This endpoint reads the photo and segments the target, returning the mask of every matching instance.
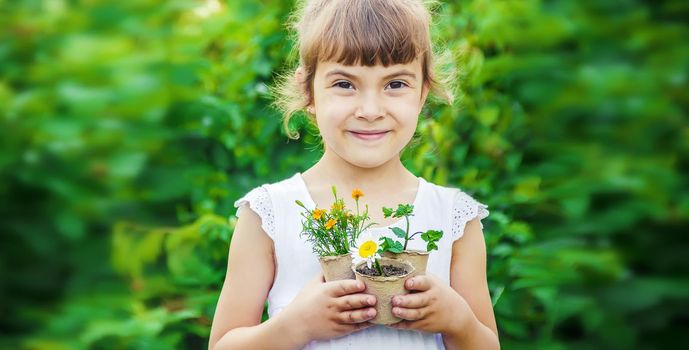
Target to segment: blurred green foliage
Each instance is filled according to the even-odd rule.
[[[288,63],[289,42],[284,25],[292,2],[136,1],[30,1],[0,1],[0,179],[2,235],[0,246],[0,347],[30,349],[141,349],[204,348],[226,265],[227,251],[234,224],[232,203],[252,187],[285,178],[318,160],[317,138],[310,134],[289,143],[280,128],[279,115],[269,107],[268,87]],[[461,98],[455,107],[429,103],[418,129],[423,141],[405,154],[405,165],[429,181],[462,188],[490,206],[491,214],[484,222],[489,254],[489,281],[503,345],[505,349],[660,349],[688,343],[680,324],[688,319],[689,183],[689,136],[687,80],[689,76],[688,5],[682,1],[617,1],[460,0],[443,2],[433,31],[457,55],[456,64],[461,70]]]

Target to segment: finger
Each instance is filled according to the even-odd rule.
[[[412,309],[425,307],[432,303],[432,299],[427,293],[424,292],[420,293],[403,295],[399,295],[392,298],[392,305]]]
[[[350,324],[365,322],[375,317],[377,311],[373,308],[368,308],[364,309],[361,309],[349,311],[346,311],[339,313],[339,320],[341,323]]]
[[[430,278],[424,275],[419,275],[421,276],[416,276],[412,278],[407,279],[405,282],[405,288],[410,291],[425,291],[431,288],[431,282]]]
[[[327,287],[327,291],[330,296],[335,297],[339,297],[355,293],[362,292],[365,288],[364,282],[353,280],[340,280],[338,281],[332,281],[326,283]]]
[[[336,299],[336,303],[339,309],[344,311],[347,310],[358,309],[366,307],[375,305],[376,301],[376,297],[372,295],[364,294],[352,294],[343,296]]]
[[[426,317],[428,313],[428,308],[421,308],[413,309],[398,307],[393,307],[392,311],[393,315],[398,317],[404,320],[413,321],[422,319]]]

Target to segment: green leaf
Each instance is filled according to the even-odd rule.
[[[429,230],[422,234],[421,237],[424,241],[429,242],[433,242],[437,241],[441,239],[443,235],[443,231],[433,230]]]
[[[388,237],[381,237],[380,241],[381,243],[378,252],[380,253],[388,251],[388,252],[397,253],[401,253],[403,250],[403,246],[401,242],[395,241]]]
[[[401,243],[399,242],[394,242],[394,244],[387,250],[393,253],[402,253],[403,251],[403,247]]]
[[[424,233],[421,236],[422,239],[427,242],[427,251],[437,250],[438,248],[436,244],[436,242],[440,240],[443,236],[443,232],[442,231],[434,230],[429,230]]]
[[[427,246],[427,250],[428,252],[439,249],[438,248],[438,246],[433,242],[428,242]]]
[[[411,216],[413,212],[413,205],[407,204],[399,204],[397,209],[394,214],[393,217],[400,218],[406,216]]]
[[[404,239],[406,236],[406,232],[400,228],[398,227],[391,227],[390,230],[398,237],[402,239]]]

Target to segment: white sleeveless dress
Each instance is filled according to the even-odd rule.
[[[321,269],[317,257],[300,235],[303,209],[294,202],[298,199],[310,210],[315,206],[300,172],[291,177],[276,183],[263,185],[252,190],[233,204],[238,208],[248,202],[251,209],[261,217],[263,230],[273,240],[277,264],[275,279],[268,296],[268,315],[273,317],[289,304],[303,287]],[[443,231],[444,235],[438,243],[439,249],[430,254],[427,271],[448,283],[453,242],[461,237],[467,222],[477,217],[483,219],[488,215],[487,206],[476,201],[465,193],[457,189],[432,184],[419,177],[419,185],[414,202],[414,215],[410,223],[410,232],[433,229]],[[351,349],[355,350],[372,349],[416,350],[421,349],[444,349],[441,335],[409,330],[399,330],[381,326],[374,326],[345,336],[325,341],[313,341],[307,345],[305,349]],[[404,229],[407,223],[402,219],[394,224],[370,229],[388,232],[390,227],[396,226]],[[420,239],[415,239],[409,242],[409,249],[425,249],[425,242]],[[325,207],[331,203],[319,203],[319,207]]]

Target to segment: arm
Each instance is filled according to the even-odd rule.
[[[392,299],[394,315],[406,320],[391,326],[400,329],[412,329],[434,333],[442,333],[446,349],[500,349],[496,325],[486,279],[486,248],[479,222],[475,219],[468,223],[462,238],[454,242],[450,272],[450,285],[429,274],[410,278],[405,283],[405,288],[416,293],[396,296]]]
[[[497,328],[487,283],[486,270],[486,248],[483,234],[478,218],[467,223],[463,237],[454,242],[450,273],[450,286],[460,295],[464,302],[460,302],[461,308],[467,308],[462,321],[454,323],[457,327],[450,329],[442,335],[446,349],[499,349],[500,347]]]
[[[272,241],[262,229],[260,219],[253,211],[242,209],[234,232],[228,262],[227,274],[219,299],[211,330],[209,350],[236,349],[300,349],[312,340],[319,340],[339,337],[370,326],[367,321],[375,317],[375,297],[363,293],[366,285],[354,280],[335,281],[324,283],[321,273],[306,285],[289,305],[274,317],[261,324],[263,307],[275,275],[274,249]]]
[[[260,323],[265,302],[274,279],[275,267],[272,241],[262,229],[260,217],[245,205],[241,210],[232,239],[228,262],[227,272],[212,324],[209,345],[209,350],[259,348],[282,349],[297,349],[302,347],[308,342],[296,327],[291,327],[279,317]]]

